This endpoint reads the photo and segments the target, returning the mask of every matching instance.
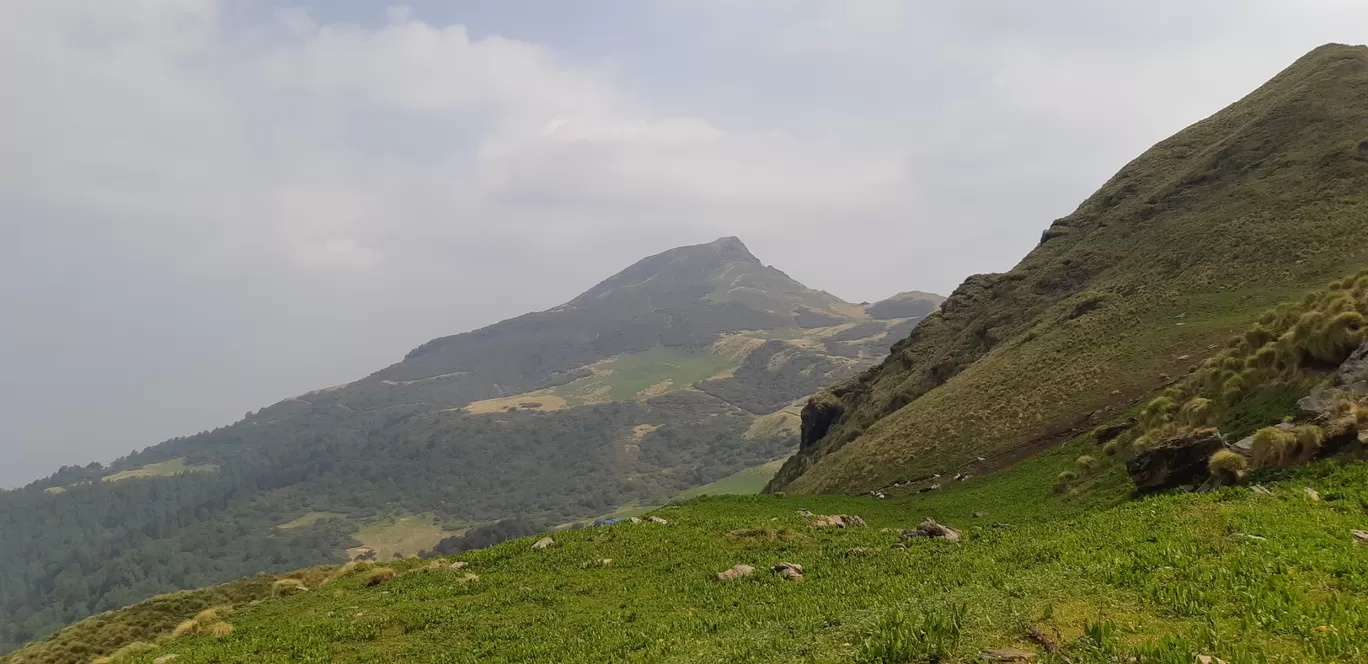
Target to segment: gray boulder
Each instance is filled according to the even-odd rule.
[[[1330,411],[1336,395],[1346,393],[1368,395],[1368,340],[1357,348],[1340,366],[1327,381],[1313,389],[1310,394],[1298,401],[1299,408],[1306,413],[1314,415],[1324,415]]]
[[[1223,439],[1218,432],[1209,429],[1210,433],[1205,435],[1185,434],[1166,439],[1137,455],[1126,463],[1126,468],[1138,491],[1143,494],[1181,486],[1198,484],[1208,477],[1208,462],[1211,456],[1225,446]]]

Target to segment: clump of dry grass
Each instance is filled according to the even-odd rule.
[[[1243,456],[1231,450],[1219,450],[1209,459],[1208,468],[1211,475],[1223,484],[1237,484],[1242,481],[1247,469],[1247,461]]]
[[[215,638],[223,638],[229,636],[234,632],[234,628],[232,624],[228,622],[220,620],[209,625],[206,629],[206,633]]]
[[[272,597],[282,597],[308,591],[308,589],[303,582],[297,579],[287,578],[275,581],[272,586]]]
[[[396,573],[393,569],[386,567],[378,567],[370,571],[366,576],[365,586],[376,586],[391,581],[396,577]]]
[[[1315,457],[1323,444],[1324,434],[1320,427],[1311,425],[1282,429],[1275,427],[1266,427],[1257,431],[1253,438],[1253,465],[1258,468],[1280,468],[1306,462]]]
[[[172,638],[179,638],[197,633],[201,623],[193,619],[189,619],[181,622],[172,630],[171,634]]]

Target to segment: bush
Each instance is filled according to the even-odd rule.
[[[172,631],[171,634],[172,638],[179,638],[193,634],[198,631],[200,624],[198,621],[191,619],[180,622]]]
[[[1212,401],[1202,397],[1194,397],[1186,402],[1182,407],[1181,412],[1182,421],[1189,427],[1200,427],[1212,425],[1215,413]]]
[[[231,635],[234,631],[233,625],[225,621],[217,621],[207,627],[207,633],[211,636],[217,638],[223,638]]]
[[[1322,430],[1318,426],[1309,425],[1290,429],[1282,429],[1275,427],[1266,427],[1255,432],[1253,442],[1253,465],[1258,468],[1282,468],[1306,462],[1315,457],[1321,447],[1324,437]]]
[[[1095,468],[1097,465],[1097,460],[1093,457],[1089,455],[1082,455],[1075,460],[1075,464],[1081,469],[1087,470]]]
[[[272,597],[279,597],[288,596],[309,590],[303,583],[297,579],[288,579],[279,579],[272,584]]]

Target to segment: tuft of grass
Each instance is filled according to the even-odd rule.
[[[308,591],[308,589],[303,582],[297,579],[287,578],[276,580],[272,585],[272,596],[277,597],[287,596]]]
[[[190,619],[181,622],[171,631],[171,638],[180,638],[194,633],[198,631],[200,626],[200,622],[194,619]]]
[[[935,663],[949,661],[958,653],[968,606],[961,604],[954,604],[947,607],[922,613],[916,617],[910,618],[902,612],[896,612],[882,618],[873,632],[864,638],[855,658],[856,664],[899,664],[909,662],[926,662]]]
[[[1310,461],[1321,448],[1324,438],[1321,428],[1314,425],[1307,425],[1288,429],[1282,429],[1275,427],[1266,427],[1255,432],[1253,440],[1253,465],[1257,468],[1283,468]]]
[[[386,583],[392,580],[396,577],[396,573],[394,569],[386,567],[379,567],[369,571],[365,576],[365,585],[369,587]]]
[[[205,631],[209,636],[216,638],[222,638],[230,636],[234,633],[234,629],[233,625],[225,621],[218,621],[209,625]]]
[[[1231,450],[1219,450],[1209,459],[1208,468],[1211,475],[1223,484],[1237,484],[1242,480],[1247,469],[1247,461],[1243,456]]]

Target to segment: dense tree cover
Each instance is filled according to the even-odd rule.
[[[751,418],[740,410],[700,393],[675,393],[640,403],[618,403],[553,412],[515,412],[490,416],[400,408],[339,418],[297,403],[298,413],[271,421],[259,416],[229,427],[173,441],[121,460],[111,467],[70,467],[24,489],[0,493],[0,628],[0,650],[8,650],[87,615],[122,606],[159,593],[217,583],[263,571],[276,572],[341,560],[359,519],[386,514],[430,513],[447,523],[491,521],[519,513],[545,524],[595,516],[634,500],[662,500],[685,488],[721,478],[784,453],[792,441],[744,441],[741,436]],[[97,479],[109,473],[180,457],[193,464],[216,463],[218,471],[105,483]],[[313,510],[347,516],[285,531],[274,527]],[[660,427],[638,439],[632,432],[639,423]]]
[[[487,547],[511,539],[533,535],[543,531],[544,527],[524,517],[501,520],[495,523],[476,527],[460,535],[443,539],[429,552],[425,552],[424,557],[456,554],[465,551]]]

